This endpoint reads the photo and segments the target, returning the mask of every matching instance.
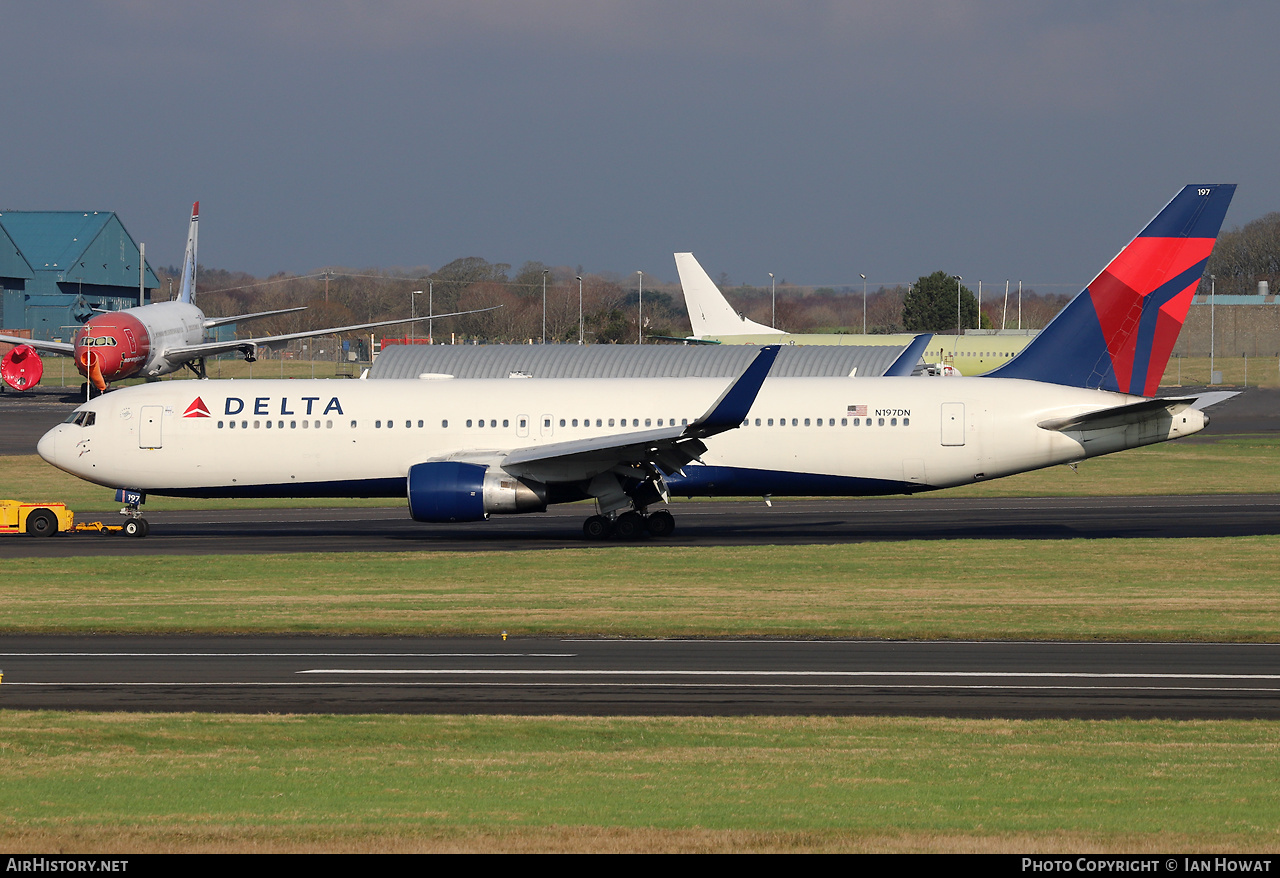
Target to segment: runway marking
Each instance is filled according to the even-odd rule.
[[[586,676],[634,676],[639,677],[672,676],[856,677],[1013,678],[1056,679],[1144,679],[1280,681],[1280,674],[1207,674],[1139,673],[1048,672],[886,671],[687,670],[529,669],[369,669],[337,668],[298,670],[297,674],[371,675]]]

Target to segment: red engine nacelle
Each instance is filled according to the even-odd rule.
[[[43,364],[36,350],[28,345],[17,345],[0,360],[0,375],[6,384],[18,391],[24,391],[38,385],[43,375]]]
[[[104,390],[107,382],[129,377],[137,373],[145,364],[149,351],[149,334],[144,324],[134,316],[121,312],[94,316],[75,336],[75,360],[77,368],[100,390]]]

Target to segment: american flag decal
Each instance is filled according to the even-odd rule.
[[[848,416],[853,416],[862,417],[867,415],[867,405],[849,405],[847,411]]]

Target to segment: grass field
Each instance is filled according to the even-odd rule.
[[[96,559],[9,559],[0,586],[6,631],[33,633],[298,633],[444,635],[463,634],[562,635],[743,637],[756,636],[939,639],[998,639],[1280,641],[1280,598],[1274,572],[1280,568],[1280,536],[1223,539],[1054,541],[933,541],[792,547],[604,547],[538,552],[535,564],[525,552],[440,552],[147,557],[143,576],[135,563],[102,564]]]
[[[1273,851],[1280,842],[1280,725],[1271,723],[999,721],[871,718],[277,717],[36,713],[0,712],[0,745],[6,776],[0,787],[0,847],[8,850],[191,851],[824,851],[1162,852]]]

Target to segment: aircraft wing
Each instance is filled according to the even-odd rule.
[[[543,482],[581,481],[620,467],[635,467],[637,476],[646,475],[649,468],[657,468],[667,475],[678,472],[688,463],[698,459],[707,449],[701,439],[737,428],[744,421],[778,353],[779,345],[764,347],[743,373],[728,387],[703,416],[685,426],[672,425],[667,427],[559,443],[518,450],[499,458],[502,468],[513,475],[530,478]]]
[[[27,345],[39,351],[69,355],[74,354],[74,345],[70,343],[57,342],[0,335],[0,342],[16,345]]]
[[[202,325],[208,328],[248,321],[281,314],[290,313],[306,310],[306,306],[245,314],[228,317],[214,318],[207,318]]]
[[[490,308],[392,320],[298,332],[280,335],[210,342],[166,349],[164,353],[170,359],[194,359],[234,351],[240,351],[252,357],[257,348],[281,345],[294,340],[353,332],[384,326],[464,315],[494,310],[501,305]]]

